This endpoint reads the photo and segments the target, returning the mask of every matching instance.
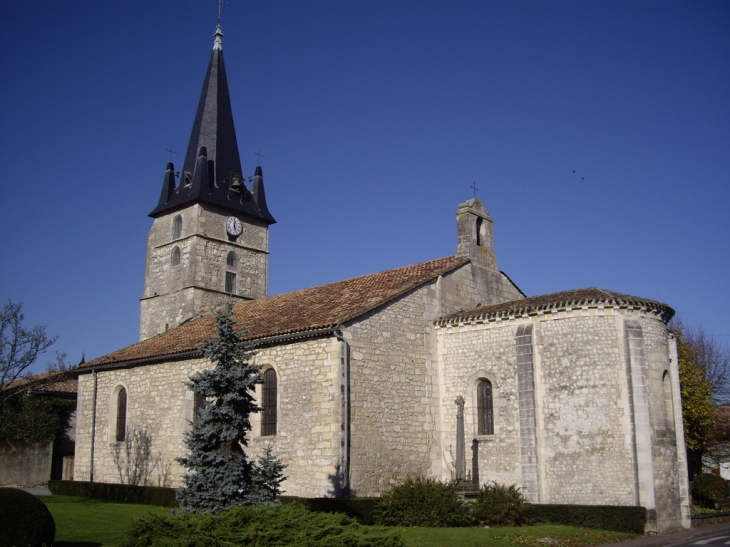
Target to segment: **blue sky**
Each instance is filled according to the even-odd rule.
[[[260,148],[269,208],[278,221],[270,230],[269,294],[281,293],[454,254],[456,246],[455,212],[459,203],[477,194],[494,218],[498,265],[529,295],[593,286],[659,300],[673,306],[687,324],[700,325],[723,341],[730,341],[730,242],[730,2],[629,1],[271,1],[231,0],[223,6],[224,51],[243,169],[252,175]],[[0,298],[24,302],[27,324],[45,324],[72,361],[99,356],[137,341],[149,214],[157,203],[170,145],[180,168],[212,45],[217,16],[217,1],[39,1],[6,2],[0,22]]]

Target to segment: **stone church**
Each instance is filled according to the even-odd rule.
[[[688,490],[676,347],[666,325],[675,312],[663,303],[596,288],[527,297],[497,265],[493,242],[493,220],[478,199],[467,200],[456,210],[456,253],[452,256],[285,294],[267,296],[268,227],[275,222],[266,200],[261,166],[250,179],[243,176],[230,104],[219,25],[181,172],[168,163],[149,234],[139,342],[85,364],[80,370],[74,479],[178,486],[185,471],[174,460],[185,453],[183,437],[198,407],[206,404],[184,386],[190,375],[210,366],[200,349],[214,330],[212,311],[233,300],[235,318],[246,342],[254,347],[264,380],[256,395],[262,411],[254,416],[248,452],[254,456],[269,444],[287,465],[284,493],[297,496],[378,496],[403,479],[419,475],[518,485],[532,503],[639,505],[650,510],[648,528],[660,531],[689,526]]]

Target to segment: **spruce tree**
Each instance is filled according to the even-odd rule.
[[[260,503],[258,494],[260,473],[255,463],[248,458],[244,450],[248,445],[246,434],[251,430],[250,415],[260,410],[253,398],[255,386],[263,381],[258,366],[251,363],[252,352],[244,348],[234,328],[233,307],[230,303],[214,316],[217,334],[207,341],[203,354],[216,366],[195,375],[185,384],[196,393],[202,394],[209,402],[205,409],[200,410],[194,418],[192,430],[185,435],[185,442],[190,454],[177,460],[190,471],[184,477],[185,486],[177,490],[177,498],[182,510],[194,513],[209,513],[221,511],[237,505],[255,505]]]

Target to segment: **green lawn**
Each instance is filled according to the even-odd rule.
[[[620,541],[636,536],[631,534],[553,525],[543,525],[534,527],[512,528],[398,528],[408,547],[575,547]],[[56,536],[55,547],[97,547],[104,546],[115,547],[122,541],[133,518],[148,512],[168,515],[171,509],[147,505],[115,503],[67,496],[39,496],[53,514],[56,525]],[[559,543],[539,542],[542,538],[551,538]]]
[[[54,495],[55,496],[38,496],[48,507],[53,516],[56,526],[55,547],[95,547],[104,546],[115,547],[124,539],[127,529],[134,518],[149,512],[164,514],[169,514],[170,508],[147,505],[115,503],[89,499]]]
[[[578,547],[582,545],[592,545],[622,541],[637,536],[633,534],[581,528],[558,525],[542,525],[538,526],[494,528],[490,529],[478,528],[398,528],[403,538],[409,547],[479,547],[483,546],[494,547]],[[548,537],[558,543],[538,541]]]

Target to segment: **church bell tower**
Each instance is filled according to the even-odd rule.
[[[144,293],[141,299],[140,340],[146,339],[213,309],[229,300],[261,298],[267,295],[268,243],[268,226],[276,222],[267,207],[261,166],[257,167],[254,176],[247,179],[243,177],[232,113],[222,49],[222,30],[218,24],[212,53],[203,86],[182,170],[177,173],[172,162],[167,164],[159,203],[149,215],[154,221],[148,235]]]

